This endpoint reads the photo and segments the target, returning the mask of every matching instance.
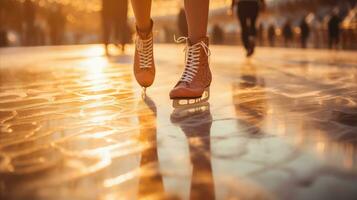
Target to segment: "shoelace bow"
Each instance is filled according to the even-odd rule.
[[[135,43],[139,54],[140,68],[151,68],[152,61],[153,57],[153,37],[149,37],[149,39],[144,40],[137,36]]]
[[[202,47],[205,53],[208,57],[209,57],[211,53],[208,46],[202,41],[200,42],[195,44],[191,46],[187,45],[184,49],[185,55],[185,63],[186,61],[185,69],[181,77],[180,81],[190,83],[196,75],[198,71],[200,54],[200,50]],[[177,43],[181,43],[186,42],[187,44],[188,38],[189,37],[180,37],[176,39],[176,37],[174,37],[175,42]]]

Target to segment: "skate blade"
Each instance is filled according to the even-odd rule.
[[[197,98],[187,99],[174,99],[173,102],[173,107],[176,108],[182,108],[196,106],[204,103],[208,101],[210,96],[210,93],[209,88],[206,88],[203,93],[201,97]]]
[[[142,99],[145,99],[147,95],[146,94],[146,87],[142,87],[142,90],[141,95]]]
[[[197,115],[208,111],[208,113],[210,109],[210,105],[209,102],[201,102],[203,103],[193,105],[190,107],[185,107],[175,108],[171,115],[170,120],[171,118],[171,122],[175,123],[179,120],[184,119],[188,117]]]

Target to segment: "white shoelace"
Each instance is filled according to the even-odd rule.
[[[180,81],[190,83],[196,75],[198,71],[199,64],[200,52],[201,47],[202,47],[208,57],[209,57],[211,53],[208,46],[202,41],[200,42],[195,44],[191,46],[186,45],[184,49],[185,53],[185,63],[186,61],[185,69],[181,77]],[[179,37],[178,39],[174,38],[175,42],[178,43],[186,42],[187,43],[188,38],[186,37]]]
[[[138,51],[139,56],[140,68],[144,69],[145,68],[151,68],[152,61],[153,57],[153,39],[152,35],[149,39],[143,40],[138,35],[135,41],[136,47]]]

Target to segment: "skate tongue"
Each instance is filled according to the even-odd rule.
[[[202,37],[200,38],[196,41],[194,42],[190,40],[192,39],[188,38],[187,40],[187,44],[190,46],[192,46],[203,41],[204,43],[208,45],[209,43],[209,38],[207,37]]]
[[[140,38],[140,39],[145,40],[146,40],[150,38],[152,33],[151,34],[151,30],[150,32],[146,32],[138,30],[137,29],[137,33]]]

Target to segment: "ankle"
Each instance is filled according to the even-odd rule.
[[[141,36],[146,36],[151,34],[153,26],[153,22],[150,18],[150,21],[146,23],[137,23],[136,26],[137,33]]]
[[[136,24],[138,32],[149,32],[151,29],[151,24],[150,23],[140,24],[138,23]]]

